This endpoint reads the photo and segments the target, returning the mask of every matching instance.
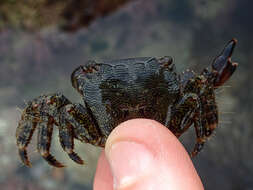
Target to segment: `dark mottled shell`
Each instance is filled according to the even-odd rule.
[[[169,67],[164,65],[166,64],[157,58],[149,57],[145,57],[141,58],[134,58],[98,63],[93,62],[86,68],[90,67],[97,68],[92,72],[88,72],[83,75],[77,76],[80,78],[81,90],[83,92],[84,100],[90,107],[92,112],[100,126],[108,125],[104,127],[109,127],[110,132],[115,126],[121,122],[132,118],[136,118],[140,117],[154,119],[163,123],[166,121],[168,107],[175,101],[179,91],[179,82],[178,77],[175,71],[175,67]],[[103,122],[108,119],[107,123]]]

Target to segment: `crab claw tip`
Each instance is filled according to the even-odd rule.
[[[223,51],[222,54],[225,58],[227,58],[231,57],[234,49],[237,43],[237,39],[233,38],[226,46]]]
[[[233,61],[232,66],[237,67],[238,65],[238,63],[234,62]]]
[[[230,41],[233,41],[235,44],[239,41],[235,38],[234,38]]]

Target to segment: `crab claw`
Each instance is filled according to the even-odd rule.
[[[221,85],[227,81],[236,69],[236,68],[238,64],[236,63],[231,62],[231,57],[237,41],[236,39],[232,39],[225,47],[221,54],[215,59],[212,65],[212,67],[213,71],[217,72],[217,77],[215,81],[214,82],[214,86],[217,87],[221,86]]]

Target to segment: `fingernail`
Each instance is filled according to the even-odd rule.
[[[111,167],[114,183],[114,189],[123,189],[134,184],[150,173],[153,163],[154,157],[151,151],[145,145],[134,142],[128,141],[119,141],[109,147],[109,150],[106,150],[106,155]]]

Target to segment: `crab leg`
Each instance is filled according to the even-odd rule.
[[[178,137],[191,126],[191,125],[194,121],[194,125],[196,134],[196,143],[194,149],[191,154],[192,158],[193,157],[198,154],[201,150],[202,149],[206,139],[204,125],[203,121],[201,121],[201,112],[202,114],[201,108],[200,101],[196,94],[191,93],[187,93],[189,94],[184,95],[181,101],[179,102],[175,112],[172,115],[169,126],[168,126],[171,131]]]
[[[38,124],[38,140],[37,147],[38,151],[45,160],[51,165],[57,167],[64,167],[64,165],[57,161],[49,152],[50,148],[53,129],[53,125],[59,126],[59,134],[61,145],[68,154],[71,159],[79,164],[83,164],[83,160],[73,151],[74,147],[74,138],[75,138],[81,141],[97,145],[101,145],[101,136],[98,129],[93,127],[96,126],[92,117],[85,107],[79,104],[71,104],[71,102],[61,94],[57,93],[58,94],[44,95],[39,97],[28,103],[28,105],[25,109],[23,113],[20,121],[16,131],[17,144],[19,148],[20,157],[24,164],[28,166],[31,166],[30,162],[29,162],[26,149],[30,141],[34,131]]]
[[[78,154],[73,151],[74,147],[74,140],[73,127],[63,118],[61,118],[61,125],[59,127],[59,136],[61,145],[64,150],[65,151],[67,152],[70,158],[74,161],[79,164],[84,164],[83,160],[82,160]]]
[[[89,131],[89,127],[91,125],[92,126],[96,126],[95,125],[91,117],[88,113],[85,107],[79,104],[69,104],[60,109],[60,113],[61,113],[59,122],[59,135],[62,148],[67,152],[70,158],[74,161],[79,164],[84,164],[83,160],[78,156],[78,154],[73,151],[74,147],[74,138],[76,138],[81,141],[84,142],[91,143],[95,144],[100,142],[98,138],[98,130],[97,132],[94,128],[93,131]]]
[[[63,119],[60,120],[60,125],[62,126],[66,125],[70,125],[72,130],[73,134],[74,137],[82,142],[98,145],[99,144],[101,139],[99,137],[102,135],[98,132],[100,130],[95,127],[96,125],[91,116],[88,112],[86,107],[85,105],[77,104],[69,104],[62,108],[61,113],[61,115]]]
[[[36,122],[32,122],[31,120],[20,120],[19,124],[18,125],[18,129],[17,127],[16,133],[17,145],[19,150],[19,154],[22,161],[26,166],[31,167],[31,164],[28,158],[26,149],[31,139],[37,124]]]
[[[195,131],[197,139],[196,139],[197,141],[195,145],[193,150],[190,155],[192,156],[190,157],[193,157],[197,155],[202,149],[206,140],[204,127],[203,126],[199,116],[197,117],[196,118],[196,119],[194,123]]]
[[[196,94],[191,93],[187,93],[189,94],[184,95],[182,99],[183,100],[180,100],[176,108],[174,109],[177,110],[173,112],[171,118],[168,128],[178,137],[185,131],[190,127],[193,122],[193,119],[196,111],[200,106],[199,100]]]
[[[58,161],[49,153],[51,142],[52,135],[53,129],[53,124],[52,119],[50,119],[46,122],[44,121],[40,123],[39,122],[38,131],[38,141],[37,148],[42,157],[51,165],[57,167],[63,167],[65,166]]]

